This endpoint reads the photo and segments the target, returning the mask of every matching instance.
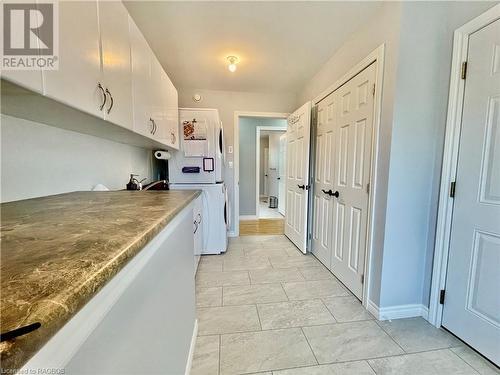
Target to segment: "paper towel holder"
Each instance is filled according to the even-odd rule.
[[[154,154],[155,158],[161,160],[168,160],[171,158],[171,154],[167,151],[158,150],[154,152]]]

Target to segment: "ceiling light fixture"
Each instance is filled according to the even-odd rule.
[[[239,61],[237,57],[233,56],[228,56],[227,58],[228,64],[229,62],[228,69],[231,72],[235,72],[237,68],[237,65]]]

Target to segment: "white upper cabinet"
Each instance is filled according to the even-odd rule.
[[[132,89],[133,111],[133,130],[152,139],[155,127],[151,112],[151,102],[154,96],[150,86],[151,72],[152,53],[147,42],[133,20],[129,16],[129,23],[132,63]]]
[[[129,16],[132,65],[132,94],[134,114],[134,131],[156,140],[173,149],[179,149],[178,102],[177,91],[150,48],[147,42],[133,20]]]
[[[179,149],[180,140],[179,137],[179,123],[178,100],[178,92],[177,90],[167,75],[165,74],[166,81],[163,85],[163,89],[166,106],[166,114],[168,134],[167,133],[165,142],[175,149]]]
[[[0,71],[0,75],[2,79],[5,79],[16,84],[38,93],[43,93],[42,69],[37,70],[4,70]],[[39,47],[39,43],[37,38],[36,43],[36,47]]]
[[[102,71],[102,84],[107,96],[106,104],[103,110],[105,119],[116,124],[127,128],[132,129],[132,88],[131,65],[128,12],[122,2],[118,1],[102,1],[98,2],[99,12],[100,36],[101,41]]]
[[[154,140],[160,144],[173,149],[179,149],[178,99],[177,91],[121,1],[95,0],[85,1],[62,1],[58,2],[59,14],[59,69],[42,71],[2,71],[2,78],[29,89],[40,93],[57,101]],[[109,128],[98,128],[96,136],[106,132]]]
[[[1,78],[9,81],[33,91],[40,93],[43,93],[42,78],[42,70],[1,70]]]
[[[99,41],[98,8],[97,1],[59,1],[59,69],[52,71],[43,71],[45,95],[63,103],[97,116],[102,117],[104,107],[105,95],[104,88],[100,85],[101,77],[101,61]]]
[[[167,99],[165,94],[166,92],[165,86],[168,78],[157,58],[153,54],[151,64],[151,70],[150,85],[153,95],[151,103],[151,116],[155,123],[156,129],[153,135],[153,137],[163,143],[168,144],[169,126],[167,119]]]

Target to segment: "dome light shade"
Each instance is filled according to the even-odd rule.
[[[231,72],[235,72],[237,68],[238,58],[234,56],[229,56],[227,57],[228,65],[228,70]]]

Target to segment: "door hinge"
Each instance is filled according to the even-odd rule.
[[[374,84],[373,83],[372,90],[372,96],[375,96],[376,89],[376,85]]]
[[[456,197],[455,196],[456,185],[456,181],[452,181],[450,185],[449,196],[452,198]]]
[[[440,290],[440,295],[439,302],[442,306],[444,304],[445,298],[445,290]]]
[[[367,194],[371,193],[370,192],[370,183],[367,183],[366,190]]]
[[[465,80],[466,79],[467,69],[467,63],[466,61],[462,63],[461,70],[461,79]]]
[[[361,284],[364,284],[364,280],[365,278],[363,273],[361,276]]]

